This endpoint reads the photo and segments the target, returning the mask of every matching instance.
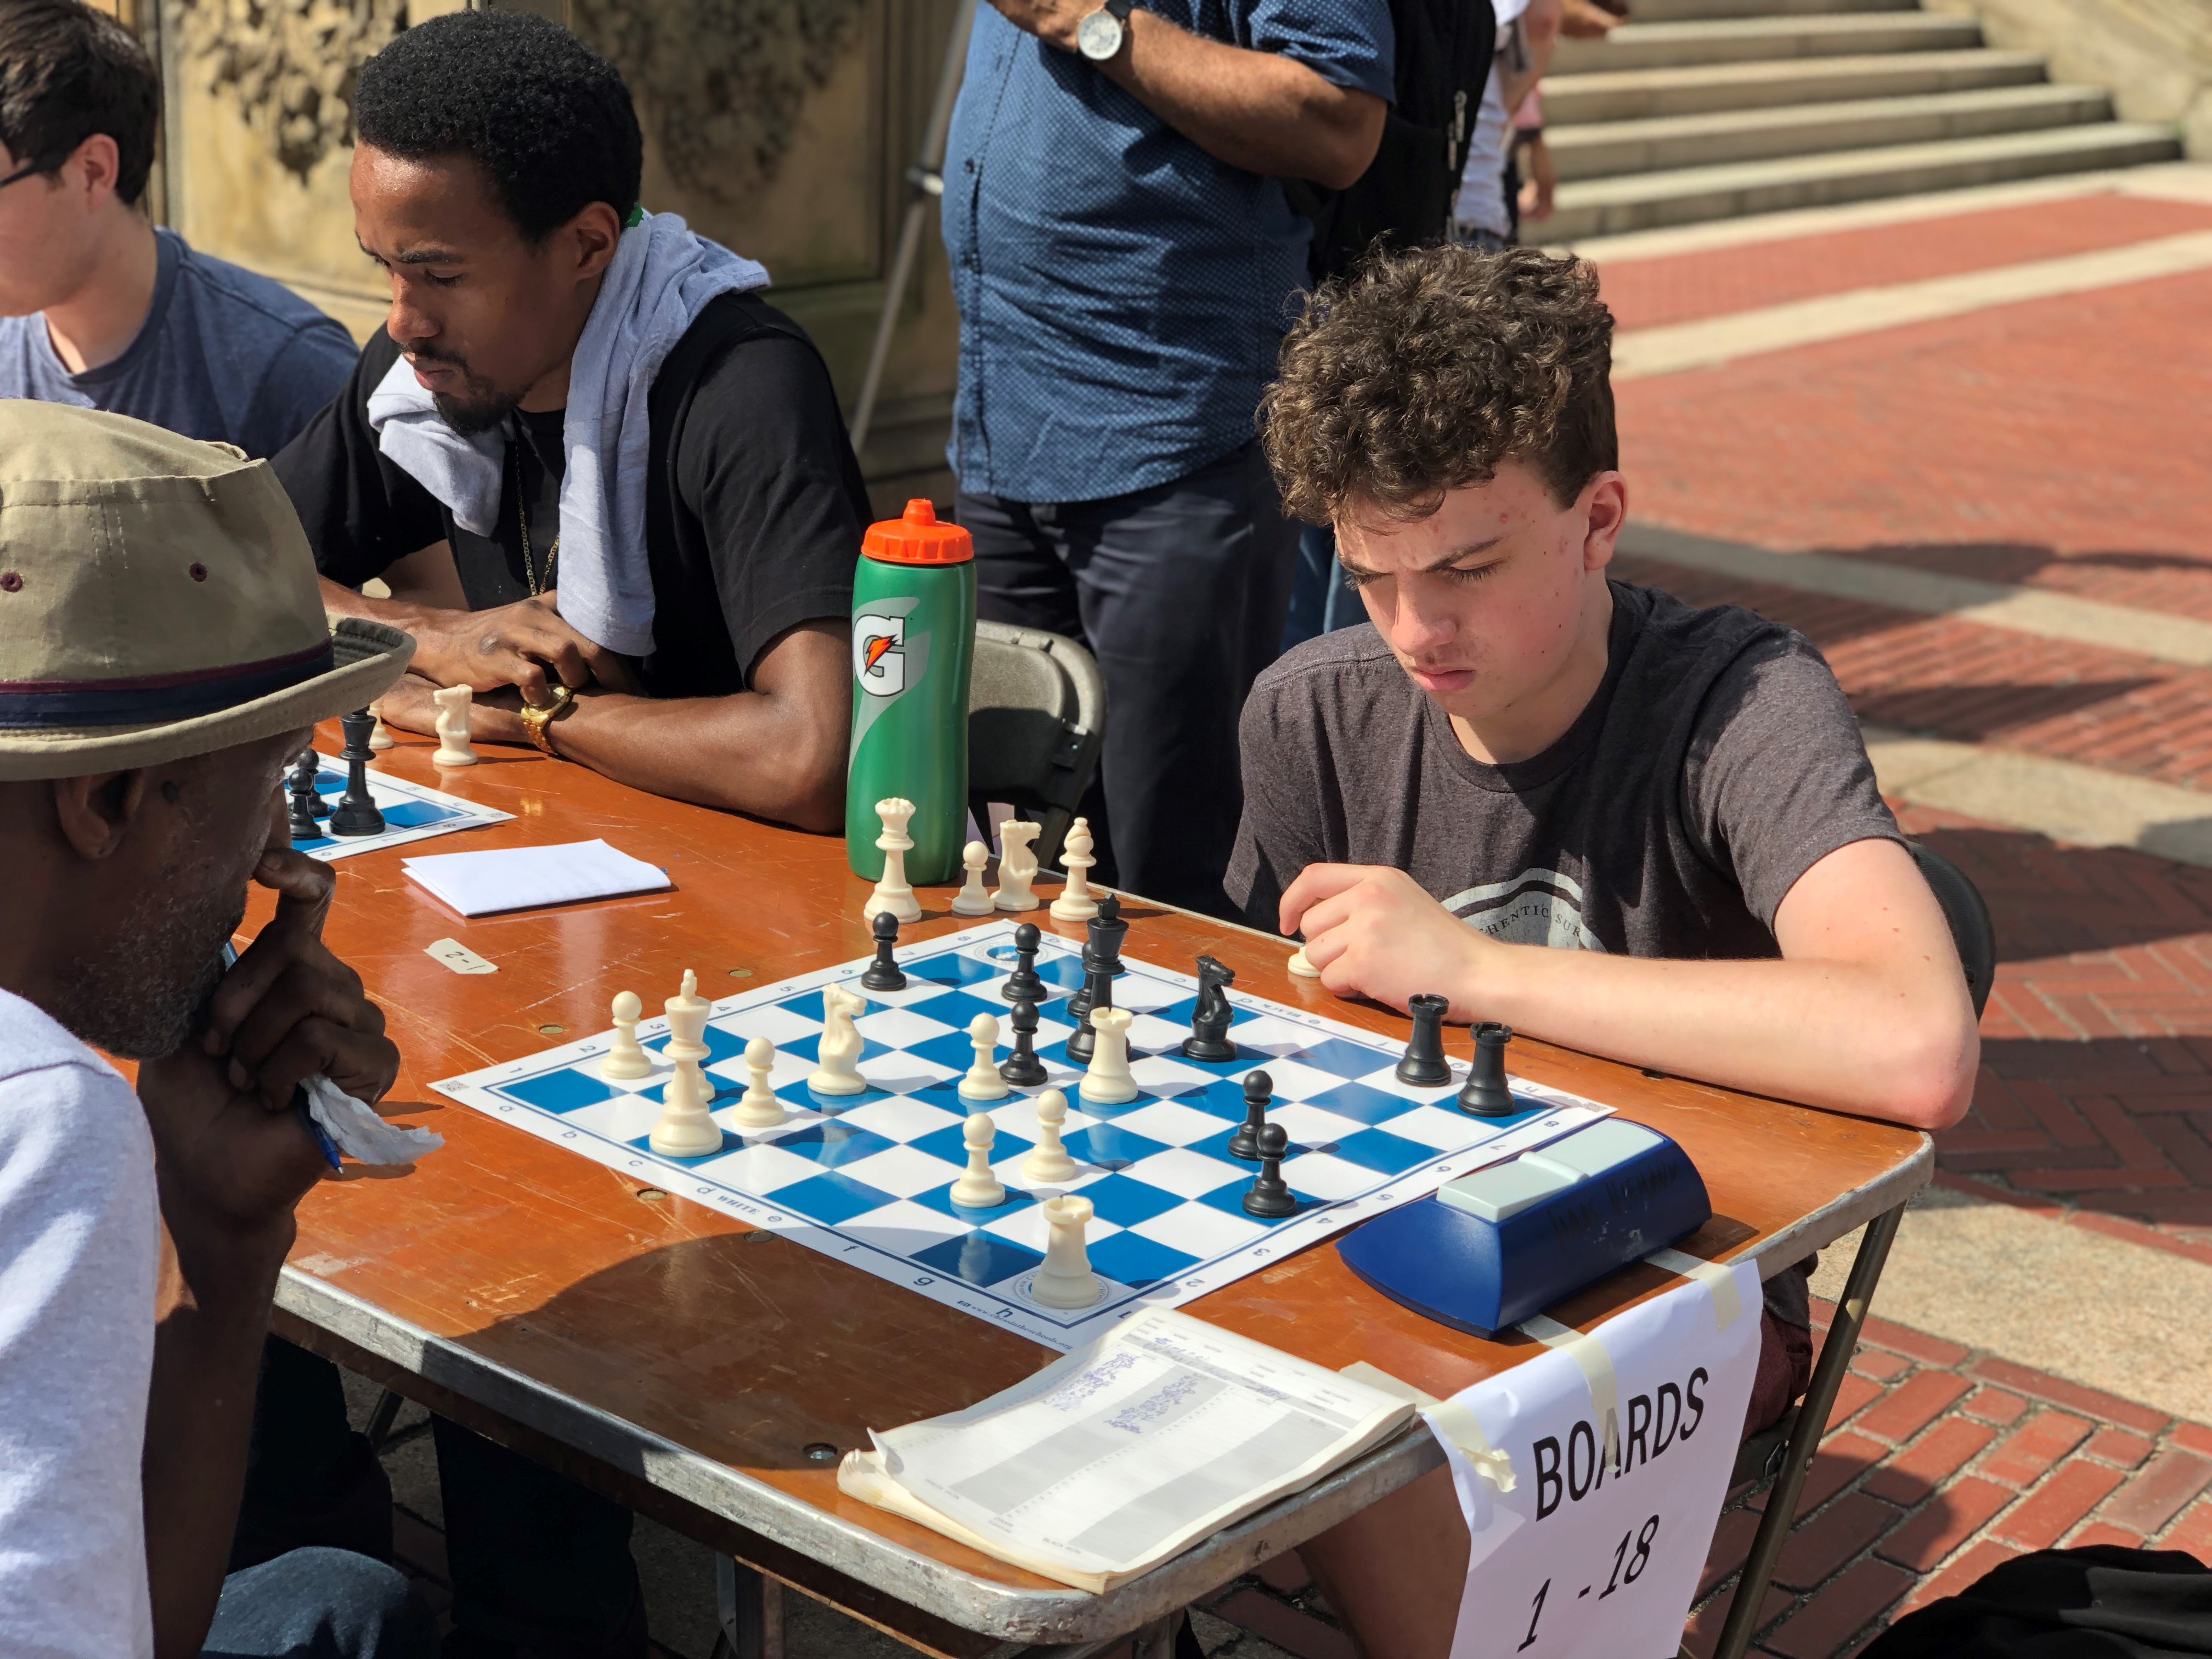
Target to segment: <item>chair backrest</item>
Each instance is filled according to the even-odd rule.
[[[1993,986],[1996,952],[1993,925],[1986,903],[1969,878],[1954,863],[1919,842],[1908,842],[1914,858],[1943,911],[1951,929],[1966,976],[1977,1018],[1982,1013]]]
[[[969,794],[977,823],[988,825],[988,803],[1005,802],[1042,825],[1034,849],[1041,864],[1056,866],[1064,837],[1097,768],[1107,712],[1103,680],[1091,655],[1072,639],[1042,630],[978,621],[969,700]]]

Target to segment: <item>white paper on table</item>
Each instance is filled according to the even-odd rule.
[[[673,885],[663,870],[619,851],[600,839],[574,843],[429,855],[404,860],[403,867],[407,876],[463,915],[475,915],[667,889]]]
[[[839,1472],[840,1489],[1057,1580],[1100,1593],[1131,1578],[1286,1492],[1297,1490],[1397,1431],[1412,1416],[1409,1401],[1169,1309],[1139,1314],[1008,1389],[962,1412],[874,1435],[876,1450],[848,1453]]]
[[[1762,1300],[1755,1263],[1733,1264],[1734,1304],[1697,1279],[1620,1314],[1587,1334],[1611,1365],[1619,1467],[1607,1458],[1607,1425],[1594,1406],[1589,1370],[1566,1346],[1558,1346],[1471,1387],[1426,1415],[1446,1451],[1473,1541],[1451,1659],[1665,1659],[1674,1654],[1723,1502],[1758,1364]],[[1449,1416],[1470,1411],[1499,1458],[1470,1459]],[[1510,1463],[1510,1486],[1495,1471]]]

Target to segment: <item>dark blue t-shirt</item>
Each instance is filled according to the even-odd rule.
[[[941,222],[960,318],[960,356],[951,459],[962,489],[1030,503],[1090,501],[1121,495],[1188,474],[1253,440],[1255,404],[1274,372],[1280,337],[1305,286],[1310,222],[1291,208],[1280,182],[1214,159],[1078,55],[1047,46],[987,6],[979,7],[948,141]],[[1211,40],[1292,58],[1338,86],[1390,97],[1394,41],[1387,0],[1146,0],[1146,9]]]
[[[132,343],[117,359],[80,374],[70,374],[54,350],[42,315],[0,318],[0,398],[50,401],[123,414],[191,437],[230,442],[256,458],[272,456],[344,386],[359,352],[344,327],[274,280],[194,251],[173,231],[157,227],[158,273],[149,314]]]

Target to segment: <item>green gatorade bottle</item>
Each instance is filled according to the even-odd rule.
[[[884,827],[874,808],[881,799],[902,796],[916,806],[907,831],[915,843],[904,861],[908,881],[917,884],[945,881],[961,867],[968,811],[968,716],[976,597],[972,540],[964,528],[938,522],[931,501],[915,498],[900,519],[878,522],[866,530],[854,580],[852,617],[853,711],[846,811],[848,866],[872,882],[883,875],[884,854],[875,843]]]

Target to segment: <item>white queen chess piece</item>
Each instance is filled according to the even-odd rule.
[[[1019,1165],[1023,1180],[1039,1185],[1062,1183],[1073,1177],[1079,1167],[1065,1149],[1060,1134],[1068,1112],[1064,1093],[1057,1089],[1046,1089],[1036,1099],[1040,1138]]]
[[[774,1046],[767,1038],[756,1036],[749,1042],[744,1052],[744,1061],[748,1079],[747,1087],[731,1113],[732,1121],[740,1127],[758,1129],[776,1127],[786,1120],[783,1106],[769,1085],[775,1056]]]
[[[434,765],[455,768],[477,764],[478,757],[470,745],[470,722],[473,693],[471,688],[462,685],[441,688],[433,691],[432,697],[437,710],[434,724],[439,744],[431,758]]]
[[[996,910],[1023,913],[1039,905],[1030,889],[1040,866],[1031,844],[1041,831],[1041,824],[1025,820],[1007,819],[1000,827],[1001,853],[1000,866],[1000,886],[993,896]]]
[[[1082,1099],[1102,1103],[1121,1103],[1136,1099],[1139,1092],[1132,1075],[1128,1057],[1127,1032],[1133,1016],[1129,1009],[1110,1008],[1097,1009],[1091,1017],[1096,1039],[1092,1058],[1079,1088]]]
[[[625,990],[612,999],[611,1010],[615,1034],[610,1052],[600,1060],[598,1069],[601,1078],[614,1080],[634,1079],[650,1076],[654,1067],[651,1058],[637,1040],[636,1027],[642,1013],[641,1000],[634,993]]]
[[[1045,1259],[1030,1282],[1030,1297],[1042,1306],[1061,1309],[1080,1309],[1097,1303],[1103,1287],[1088,1261],[1085,1230],[1093,1215],[1093,1203],[1078,1194],[1061,1194],[1044,1201],[1039,1207],[1049,1227]]]
[[[963,856],[967,878],[963,888],[950,902],[950,908],[953,914],[970,916],[991,914],[995,907],[984,883],[984,871],[989,858],[988,847],[982,842],[972,842],[966,844]]]
[[[904,856],[915,844],[906,829],[917,808],[913,802],[894,796],[877,802],[875,809],[884,828],[874,843],[884,854],[883,873],[863,907],[863,920],[871,919],[880,911],[889,910],[903,923],[917,922],[923,914],[905,873]]]
[[[947,1195],[954,1205],[965,1208],[991,1208],[1006,1201],[1006,1189],[991,1170],[990,1152],[995,1135],[995,1127],[988,1114],[975,1113],[966,1118],[962,1136],[968,1157],[965,1172],[951,1184]]]
[[[974,1053],[973,1063],[958,1085],[957,1092],[963,1099],[980,1101],[1003,1099],[1012,1091],[998,1071],[995,1058],[999,1025],[994,1015],[979,1012],[969,1022],[969,1033]]]
[[[1074,817],[1060,860],[1067,874],[1061,893],[1049,906],[1048,914],[1055,920],[1074,922],[1087,921],[1097,915],[1099,908],[1088,886],[1088,871],[1095,866],[1094,841],[1085,817]]]
[[[856,1067],[863,1043],[854,1021],[867,1005],[860,994],[833,984],[823,988],[824,1027],[817,1045],[817,1068],[807,1078],[807,1087],[815,1092],[836,1095],[863,1093],[868,1085]]]
[[[674,1072],[664,1090],[663,1113],[647,1137],[652,1151],[666,1157],[697,1157],[720,1150],[722,1133],[708,1112],[713,1091],[700,1066],[711,1052],[702,1040],[711,1004],[697,995],[696,973],[686,969],[679,994],[664,1004],[671,1034],[664,1051],[674,1063]]]

